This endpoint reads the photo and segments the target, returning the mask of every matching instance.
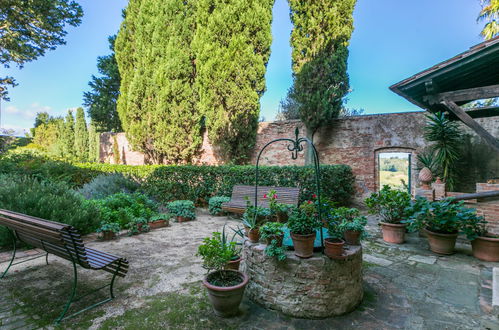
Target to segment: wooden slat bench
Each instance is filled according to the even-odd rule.
[[[247,205],[247,198],[249,198],[250,205],[254,205],[255,191],[255,186],[237,185],[233,187],[231,199],[230,201],[222,204],[222,210],[227,212],[238,213],[244,213]],[[298,205],[300,189],[295,187],[283,187],[261,186],[257,187],[258,206],[269,208],[269,199],[263,198],[264,194],[268,194],[270,190],[275,190],[277,195],[276,201],[279,203],[293,205]]]
[[[30,245],[44,250],[47,264],[48,264],[48,255],[52,254],[72,262],[74,274],[74,279],[72,291],[63,311],[60,316],[56,319],[56,323],[87,310],[110,301],[114,298],[113,288],[116,276],[123,277],[127,274],[128,268],[128,262],[126,259],[86,247],[83,242],[81,236],[75,228],[69,225],[30,216],[6,210],[0,209],[0,226],[5,226],[12,235],[14,246],[13,255],[6,269],[0,277],[0,279],[4,278],[11,266],[23,262],[34,259],[34,258],[22,261],[17,263],[13,263],[16,253],[16,241],[18,240]],[[93,293],[104,288],[109,287],[110,293],[110,297],[102,301],[73,314],[65,317],[66,314],[75,298],[77,283],[77,264],[83,268],[93,270],[103,270],[113,275],[110,283],[90,293]]]

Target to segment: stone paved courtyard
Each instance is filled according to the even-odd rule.
[[[410,234],[406,244],[398,246],[386,244],[380,239],[375,219],[370,219],[369,229],[371,236],[364,244],[364,300],[357,310],[341,317],[319,320],[294,319],[266,310],[247,300],[242,303],[240,316],[230,319],[220,319],[214,316],[200,282],[204,274],[200,258],[195,256],[197,247],[203,238],[227,223],[234,227],[241,221],[224,217],[212,217],[204,210],[198,210],[198,220],[182,224],[174,223],[169,227],[156,230],[149,233],[108,242],[97,241],[90,236],[88,245],[104,251],[127,257],[131,265],[128,277],[119,280],[116,288],[117,300],[65,322],[59,328],[96,328],[151,329],[159,328],[176,329],[499,329],[499,312],[492,308],[492,267],[499,267],[498,263],[481,262],[470,256],[470,245],[458,244],[457,253],[451,256],[439,257],[428,251],[426,240],[417,234]],[[0,329],[51,328],[67,297],[71,278],[71,270],[69,262],[50,256],[48,267],[43,257],[12,268],[12,272],[0,282]],[[79,294],[107,282],[108,274],[81,270]],[[9,253],[0,253],[0,271],[5,268]],[[85,305],[91,303],[102,297],[84,298]]]

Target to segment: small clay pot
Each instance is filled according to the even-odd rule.
[[[346,230],[343,235],[345,240],[346,244],[351,245],[360,245],[360,240],[361,232],[359,231],[350,230]]]
[[[250,242],[254,243],[258,243],[260,238],[259,228],[253,228],[248,231],[248,237],[250,241]]]
[[[185,222],[193,220],[191,219],[186,217],[180,216],[176,216],[177,223],[178,222],[180,223]]]
[[[211,273],[207,275],[203,281],[203,285],[207,288],[209,299],[213,307],[215,314],[221,317],[230,317],[239,314],[239,306],[243,297],[246,286],[248,282],[248,276],[241,272],[233,270],[225,270],[222,272],[237,272],[241,278],[241,283],[230,287],[221,287],[210,284],[207,280]]]
[[[240,263],[242,259],[240,256],[238,259],[229,261],[225,267],[226,270],[234,270],[238,271],[240,266]]]
[[[244,226],[244,229],[246,237],[250,236],[249,235],[249,232],[250,228],[246,226]]]
[[[162,220],[158,220],[150,222],[149,223],[150,229],[156,229],[169,226],[169,221],[164,219],[160,219]]]
[[[295,252],[294,251],[295,255],[301,258],[309,258],[313,256],[314,243],[316,235],[316,233],[305,235],[294,234],[291,231],[290,235],[292,239]]]
[[[274,239],[277,240],[277,245],[278,247],[282,247],[284,235],[279,235],[275,236],[272,236],[266,239],[267,246],[268,245],[270,245]]]
[[[281,223],[285,223],[287,222],[289,217],[288,215],[289,214],[285,212],[283,213],[284,212],[279,212],[278,214],[277,212],[276,218],[277,222]]]
[[[458,233],[445,234],[439,233],[434,232],[427,229],[425,229],[430,247],[430,250],[435,253],[445,255],[449,255],[454,253],[454,249],[458,235]]]
[[[116,238],[116,233],[112,231],[102,231],[102,239],[105,240],[112,240]]]
[[[386,242],[396,244],[400,244],[404,243],[405,240],[406,224],[394,224],[390,223],[380,222],[382,231],[383,239]]]
[[[343,256],[343,250],[345,242],[341,239],[335,238],[325,238],[324,243],[325,246],[324,253],[329,257]]]
[[[499,262],[499,238],[490,237],[484,236],[479,236],[475,240],[471,241],[473,256],[480,260],[492,262]]]

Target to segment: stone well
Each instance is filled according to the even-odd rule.
[[[246,289],[246,293],[251,300],[267,308],[279,311],[290,316],[302,318],[322,318],[340,315],[352,311],[361,301],[363,297],[362,278],[362,246],[349,246],[345,256],[340,260],[333,260],[320,253],[314,253],[313,257],[306,259],[297,258],[292,251],[286,252],[287,260],[280,262],[264,254],[266,244],[250,243],[247,239],[244,243],[243,254],[244,262],[242,268],[248,275],[250,280]]]

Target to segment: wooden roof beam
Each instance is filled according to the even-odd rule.
[[[486,130],[465,112],[464,110],[451,100],[445,100],[439,103],[442,105],[452,113],[458,117],[463,123],[472,129],[481,137],[492,147],[499,152],[499,141]]]
[[[448,92],[438,93],[431,95],[424,96],[423,99],[431,105],[438,104],[446,100],[450,100],[454,102],[463,102],[476,100],[490,98],[499,97],[499,85],[492,85],[490,86],[486,86],[474,88],[452,91]]]

